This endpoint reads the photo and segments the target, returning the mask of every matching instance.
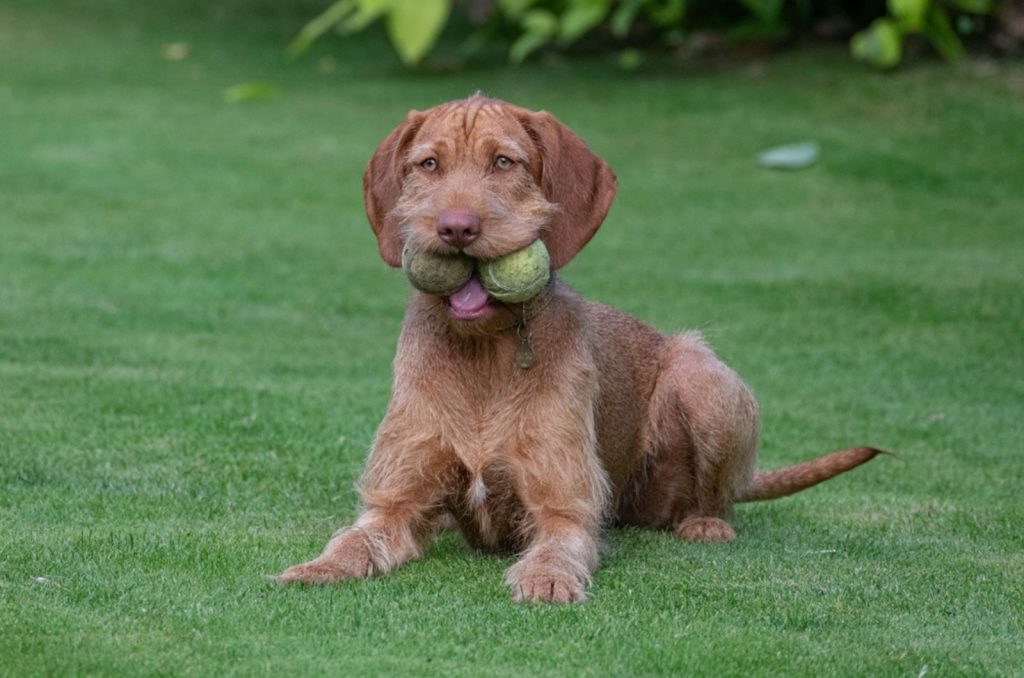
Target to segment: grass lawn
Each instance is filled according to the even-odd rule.
[[[1021,675],[1024,659],[1024,64],[917,64],[885,76],[863,70],[840,50],[791,53],[758,64],[667,66],[625,75],[601,59],[416,74],[403,71],[377,33],[353,41],[326,40],[297,63],[282,58],[282,46],[318,3],[9,0],[0,7],[0,675],[158,674],[745,675]],[[651,532],[613,529],[588,602],[566,607],[513,605],[501,579],[511,561],[472,554],[454,534],[443,537],[426,557],[385,578],[318,589],[276,588],[263,577],[316,554],[333,531],[355,515],[354,482],[389,394],[390,361],[408,288],[401,274],[381,264],[361,207],[361,170],[376,144],[408,111],[478,90],[552,112],[576,129],[617,171],[622,189],[605,227],[563,276],[586,295],[613,304],[668,331],[698,327],[758,393],[763,407],[762,468],[780,466],[853,444],[873,444],[899,453],[790,499],[738,507],[735,544],[697,547]],[[818,139],[822,161],[810,170],[785,174],[757,168],[753,157],[765,146]],[[280,94],[267,100],[224,104],[223,88],[248,80],[276,83]],[[165,59],[165,44],[187,42],[186,59]]]

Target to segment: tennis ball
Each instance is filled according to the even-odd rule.
[[[472,276],[475,265],[475,261],[464,255],[447,256],[432,253],[419,249],[413,249],[406,243],[402,253],[402,268],[413,287],[425,293],[441,296],[447,296],[459,290]]]
[[[543,290],[550,277],[550,262],[548,252],[543,242],[538,239],[527,247],[500,258],[478,262],[481,281],[485,289],[495,298],[505,302],[516,303],[525,301],[535,296]]]

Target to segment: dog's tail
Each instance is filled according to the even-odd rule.
[[[734,501],[747,502],[780,498],[803,490],[867,462],[880,454],[891,454],[882,450],[869,447],[855,447],[835,452],[806,462],[774,470],[757,472],[751,483]]]

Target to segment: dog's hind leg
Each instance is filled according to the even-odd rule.
[[[753,395],[735,373],[721,362],[695,332],[670,338],[660,361],[658,378],[651,397],[646,438],[648,457],[634,487],[619,511],[622,522],[672,530],[686,541],[721,542],[734,540],[736,534],[729,523],[735,498],[750,482],[756,460],[758,409]]]

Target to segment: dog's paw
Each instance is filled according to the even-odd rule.
[[[341,535],[331,542],[323,554],[314,560],[289,567],[282,574],[269,578],[273,581],[284,584],[305,584],[320,585],[332,583],[347,579],[364,578],[373,574],[373,565],[369,548],[359,533],[352,531]]]
[[[562,569],[557,563],[532,561],[529,557],[512,566],[506,574],[506,582],[511,589],[514,601],[521,603],[541,602],[556,603],[581,602],[585,597],[584,582],[567,567]]]
[[[720,543],[733,541],[736,537],[734,530],[724,519],[713,517],[689,517],[680,522],[675,531],[678,537],[690,542]]]
[[[308,562],[290,567],[279,575],[269,577],[272,581],[283,584],[301,584],[320,585],[332,583],[356,576],[335,562],[318,558]]]
[[[576,578],[568,574],[555,572],[525,573],[512,587],[514,602],[526,603],[535,602],[558,603],[579,602],[584,599],[584,589]]]

